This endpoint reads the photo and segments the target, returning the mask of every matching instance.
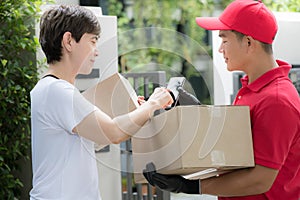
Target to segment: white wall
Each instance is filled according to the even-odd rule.
[[[232,84],[232,72],[227,71],[227,67],[224,61],[223,54],[219,53],[218,50],[220,46],[221,42],[221,38],[217,35],[219,35],[219,31],[213,31],[212,34],[213,57],[213,64],[214,94],[214,105],[227,105],[231,104],[230,97],[231,94],[233,89]]]
[[[292,12],[286,13],[288,12],[276,12],[274,13],[278,23],[278,28],[279,30],[275,38],[274,45],[274,55],[276,59],[282,59],[290,63],[291,64],[300,64],[300,13]]]
[[[79,5],[80,3],[80,1],[78,0],[55,0],[53,1],[57,4],[66,4],[73,5],[71,4],[75,5]]]

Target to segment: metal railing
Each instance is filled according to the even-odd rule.
[[[121,144],[121,156],[125,157],[125,159],[122,159],[121,164],[126,168],[123,176],[127,177],[126,178],[126,191],[122,191],[122,200],[170,200],[170,193],[168,192],[162,191],[157,188],[154,189],[150,184],[135,184],[135,188],[132,187],[133,183],[132,157],[132,153],[131,140],[127,140]],[[166,86],[166,73],[163,71],[157,71],[153,72],[133,73],[129,73],[121,74],[126,78],[127,78],[132,85],[137,95],[144,96],[146,100],[151,94],[156,87]],[[146,193],[143,193],[143,187],[146,187],[147,191]]]

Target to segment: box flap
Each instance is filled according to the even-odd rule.
[[[111,117],[113,117],[131,112],[138,107],[137,96],[134,90],[128,81],[128,80],[118,73],[116,73],[92,87],[83,92],[83,96]]]

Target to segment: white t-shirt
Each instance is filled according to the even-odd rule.
[[[73,133],[72,129],[77,125],[89,114],[97,108],[85,99],[75,87],[66,81],[50,77],[45,77],[39,81],[31,92],[31,109],[32,153],[33,187],[30,193],[30,200],[38,200],[101,200],[98,185],[98,176],[94,146],[93,142]]]

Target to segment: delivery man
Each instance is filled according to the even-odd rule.
[[[144,175],[150,184],[171,192],[180,192],[194,194],[208,194],[217,196],[221,199],[258,200],[270,199],[275,200],[300,200],[300,102],[298,93],[288,77],[291,66],[283,61],[275,60],[273,56],[272,46],[277,30],[277,23],[274,16],[261,1],[245,0],[236,0],[230,4],[218,18],[200,17],[195,19],[199,26],[209,30],[219,30],[219,35],[222,41],[219,51],[223,55],[228,71],[241,70],[247,75],[241,79],[242,85],[234,101],[233,105],[248,105],[250,110],[255,162],[255,167],[238,170],[223,175],[202,180],[188,180],[178,175],[165,175],[156,173],[155,166],[151,163],[147,165],[144,171]]]

